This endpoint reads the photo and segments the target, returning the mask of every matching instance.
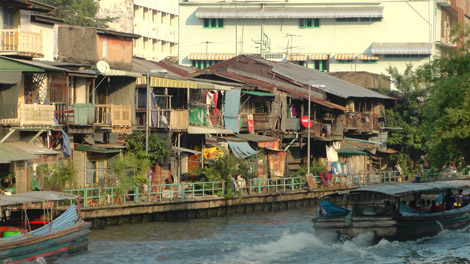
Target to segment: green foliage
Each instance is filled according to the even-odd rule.
[[[44,190],[62,191],[62,190],[75,188],[76,184],[76,177],[77,173],[75,169],[74,169],[70,163],[66,165],[62,163],[58,163],[52,166],[46,166],[42,167],[45,176],[43,186],[42,186]]]
[[[152,167],[156,164],[158,159],[165,157],[169,154],[168,145],[166,141],[160,139],[157,135],[153,134],[149,134],[149,152],[147,155],[145,152],[145,140],[146,142],[145,134],[141,131],[133,131],[133,133],[127,136],[125,140],[126,142],[126,150],[131,153],[133,153],[140,159],[146,159],[150,160],[150,164]]]
[[[143,159],[136,154],[131,152],[129,152],[110,163],[108,175],[105,176],[105,182],[106,186],[115,186],[117,187],[116,191],[118,196],[121,196],[127,193],[131,187],[136,186],[140,186],[148,183],[147,172],[150,162],[148,159]]]
[[[107,18],[98,18],[97,16],[99,9],[99,4],[94,0],[39,0],[39,1],[49,5],[56,7],[55,11],[53,16],[58,18],[63,19],[65,24],[74,25],[94,27],[101,28],[108,28],[107,23],[112,21],[117,18],[105,17]]]
[[[246,179],[255,176],[252,174],[248,173],[248,167],[246,164],[245,160],[238,158],[233,155],[226,155],[216,161],[212,161],[207,164],[204,168],[200,169],[199,174],[203,175],[201,180],[206,182],[223,181],[225,182],[225,198],[233,198],[235,191],[233,187],[232,181],[236,179],[240,175]]]

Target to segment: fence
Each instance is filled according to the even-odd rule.
[[[143,203],[152,203],[172,201],[184,201],[208,198],[221,197],[228,194],[227,192],[228,186],[232,186],[235,191],[231,196],[241,195],[245,196],[249,195],[292,192],[306,189],[307,185],[305,177],[289,177],[285,178],[238,180],[230,182],[213,181],[215,182],[198,182],[190,183],[149,185],[144,187],[133,186],[128,189],[124,190],[117,187],[102,187],[81,189],[65,190],[65,192],[81,196],[83,200],[83,207],[112,205],[131,202],[136,204]],[[385,171],[383,172],[362,173],[351,175],[337,175],[328,180],[324,180],[319,176],[314,176],[315,182],[318,190],[334,190],[342,188],[352,188],[367,185],[400,183],[405,181],[398,171]],[[456,179],[469,178],[469,174],[448,169],[440,171],[423,170],[419,172],[423,181],[447,180]]]

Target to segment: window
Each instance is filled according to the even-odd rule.
[[[293,61],[293,63],[294,63],[301,66],[305,66],[305,61]]]
[[[301,28],[319,28],[320,26],[320,19],[316,18],[315,19],[309,18],[305,19],[301,18],[303,19],[299,19],[298,23],[298,27]]]
[[[204,18],[203,25],[204,28],[224,28],[224,19],[220,18]]]
[[[319,71],[323,72],[327,72],[328,70],[327,60],[314,60],[313,63],[313,68]]]
[[[336,61],[340,64],[350,64],[354,63],[354,60],[338,60]]]
[[[107,58],[107,41],[105,38],[102,43],[102,58],[105,59]]]
[[[366,64],[376,64],[379,62],[376,60],[361,60],[360,59],[361,63]]]
[[[388,58],[421,58],[428,57],[431,55],[427,54],[386,54],[385,57]]]
[[[380,21],[383,19],[379,17],[365,17],[359,18],[355,17],[357,18],[335,18],[336,22],[373,22]]]

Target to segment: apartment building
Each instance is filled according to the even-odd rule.
[[[416,66],[423,64],[438,56],[447,48],[455,48],[457,44],[451,41],[450,31],[455,24],[467,20],[468,8],[468,0],[452,1],[448,0],[426,1],[337,0],[325,1],[280,0],[262,1],[228,0],[223,2],[212,0],[188,0],[180,3],[179,14],[179,64],[190,65],[203,69],[215,63],[241,54],[252,55],[275,61],[290,61],[306,67],[328,72],[361,71],[383,74],[390,65],[402,70],[410,63]]]
[[[102,0],[98,2],[100,8],[98,17],[112,17],[117,19],[108,24],[110,29],[123,32],[137,34],[142,36],[141,38],[134,40],[134,56],[142,57],[148,60],[159,61],[169,57],[178,57],[178,0],[162,0],[158,1],[142,0]]]

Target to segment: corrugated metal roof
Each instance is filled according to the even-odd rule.
[[[0,56],[0,60],[1,59],[12,61],[18,65],[33,66],[31,67],[40,68],[38,70],[41,72],[45,71],[46,72],[66,72],[67,70],[65,69],[49,65],[39,61],[26,60],[13,58],[4,56]],[[2,70],[6,71],[11,70],[2,65]],[[36,72],[36,70],[31,70],[26,69],[21,69],[19,70],[26,71]],[[17,70],[16,68],[13,70]]]
[[[37,156],[29,153],[22,150],[9,145],[8,144],[0,143],[0,163],[6,163],[4,164],[10,163],[15,161],[28,160],[36,159],[39,157]]]
[[[260,135],[252,134],[238,134],[235,136],[245,140],[256,142],[268,142],[276,140],[278,140],[277,138]]]
[[[238,19],[286,19],[309,18],[383,18],[383,7],[260,7],[243,7],[239,8],[233,7],[199,7],[196,12],[196,18],[215,18]]]
[[[372,43],[371,50],[372,54],[398,55],[406,54],[421,55],[432,55],[432,43],[400,43],[396,42],[394,43]]]
[[[4,144],[11,146],[29,153],[35,155],[56,155],[60,153],[60,152],[42,147],[24,142],[20,141],[16,142],[5,142]]]
[[[133,61],[132,69],[134,72],[138,72],[144,75],[148,73],[152,70],[167,70],[166,78],[167,77],[172,77],[177,78],[181,77],[181,76],[170,71],[169,71],[165,68],[151,61],[135,57],[134,56]]]
[[[248,143],[249,142],[236,142],[228,141],[228,144],[234,155],[239,158],[243,158],[243,159],[258,153],[260,151],[254,151],[256,150],[252,149]]]
[[[291,63],[279,62],[271,62],[254,58],[252,58],[266,64],[272,65],[273,67],[272,71],[277,74],[281,75],[297,82],[307,85],[311,85],[332,94],[345,99],[353,97],[358,98],[370,98],[391,99],[390,97],[354,84],[319,71]]]

